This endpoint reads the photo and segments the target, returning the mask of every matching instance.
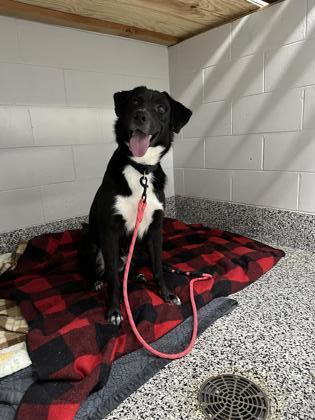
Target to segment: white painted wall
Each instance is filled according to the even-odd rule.
[[[193,109],[194,113],[191,121],[184,130],[174,149],[175,193],[184,195],[204,197],[215,200],[229,201],[315,213],[315,0],[285,0],[284,2],[183,42],[169,49],[170,79],[171,93]]]
[[[34,23],[0,16],[0,232],[31,225],[86,214],[103,175],[109,158],[114,150],[113,127],[114,116],[112,95],[116,91],[142,85],[168,91],[169,83],[167,48],[147,43],[82,31]],[[173,195],[173,162],[171,154],[165,160],[164,166],[169,177],[168,195]]]

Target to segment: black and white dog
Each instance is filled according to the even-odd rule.
[[[135,225],[138,203],[144,190],[139,181],[144,172],[148,178],[147,205],[137,238],[137,245],[141,252],[147,252],[150,260],[154,279],[157,283],[161,295],[166,301],[180,304],[180,300],[171,292],[163,279],[161,256],[162,248],[162,228],[165,199],[164,189],[166,181],[166,176],[161,167],[160,160],[170,149],[174,136],[190,119],[192,112],[183,105],[170,97],[167,93],[148,89],[142,86],[129,91],[122,91],[114,94],[115,111],[117,118],[115,125],[116,140],[119,145],[110,160],[101,185],[96,194],[90,210],[89,221],[79,252],[80,265],[93,282],[108,281],[109,305],[108,319],[115,325],[119,325],[122,319],[120,308],[121,290],[120,273],[124,267],[124,261]]]

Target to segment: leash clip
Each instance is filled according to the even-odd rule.
[[[142,197],[141,197],[143,202],[146,202],[147,196],[147,190],[149,186],[148,185],[148,179],[146,175],[146,171],[143,172],[145,173],[141,176],[139,181],[141,186],[143,187],[143,190]]]

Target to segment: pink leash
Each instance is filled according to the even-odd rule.
[[[187,355],[193,349],[197,336],[198,320],[197,310],[194,295],[194,284],[198,281],[211,280],[210,288],[212,288],[214,280],[210,274],[203,274],[202,277],[195,278],[191,280],[189,286],[190,298],[193,315],[193,329],[190,343],[184,351],[176,354],[171,354],[160,352],[149,345],[140,334],[135,324],[129,302],[128,295],[128,278],[131,261],[139,228],[143,217],[146,206],[146,195],[144,194],[139,202],[135,227],[130,246],[128,254],[124,273],[123,284],[123,292],[124,302],[129,322],[133,332],[137,339],[145,349],[152,353],[152,354],[161,358],[174,359],[178,359]]]

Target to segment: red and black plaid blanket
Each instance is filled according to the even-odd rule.
[[[0,296],[17,300],[30,328],[27,340],[28,348],[37,380],[27,391],[19,408],[16,418],[20,420],[37,419],[62,420],[73,419],[82,401],[92,392],[106,383],[112,362],[119,357],[139,347],[124,313],[124,320],[119,328],[110,325],[105,319],[106,307],[106,292],[98,293],[89,290],[89,281],[81,275],[78,269],[77,246],[83,233],[80,229],[59,233],[42,235],[35,238],[30,242],[16,269],[0,277]],[[169,286],[176,291],[184,304],[180,307],[166,303],[159,297],[149,269],[145,265],[141,271],[150,279],[146,286],[130,281],[129,286],[130,302],[138,329],[148,342],[153,342],[175,327],[191,314],[188,292],[188,283],[190,279],[185,276],[186,271],[206,272],[214,275],[215,282],[211,291],[206,281],[196,284],[196,303],[199,308],[215,297],[229,295],[247,286],[273,267],[285,253],[242,236],[197,225],[188,225],[173,219],[165,219],[164,229],[163,261]],[[170,273],[170,266],[177,269],[175,273]]]

